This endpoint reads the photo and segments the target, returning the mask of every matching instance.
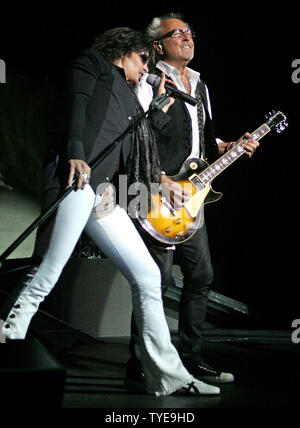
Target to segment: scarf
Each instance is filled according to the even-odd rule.
[[[156,144],[156,140],[154,132],[148,119],[145,118],[141,120],[137,126],[133,129],[131,151],[128,158],[126,167],[128,180],[128,185],[136,184],[138,188],[139,183],[143,183],[147,187],[149,198],[151,194],[151,183],[156,183],[160,184],[161,178],[161,172],[159,158]],[[140,111],[135,116],[133,120],[135,120],[139,117]]]

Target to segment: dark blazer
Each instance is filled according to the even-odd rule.
[[[84,159],[88,164],[101,151],[120,136],[129,125],[132,119],[142,108],[134,91],[127,83],[123,69],[109,63],[95,49],[87,49],[72,63],[69,79],[68,107],[69,111],[67,145],[67,159]],[[111,181],[116,171],[125,171],[125,166],[131,147],[131,133],[119,145],[92,173],[90,183],[94,190],[98,184]],[[152,127],[160,129],[171,119],[162,112],[157,112],[151,118]]]
[[[161,169],[165,171],[168,175],[176,175],[179,171],[183,163],[191,153],[192,147],[192,128],[190,115],[184,101],[180,98],[176,98],[174,103],[167,112],[172,119],[161,131],[157,137],[157,144],[161,165]],[[205,150],[205,154],[208,159],[209,163],[215,161],[219,155],[212,121],[208,111],[208,105],[206,95],[205,85],[203,81],[198,82],[200,94],[206,113],[206,118],[204,130]],[[157,68],[154,70],[155,74],[161,75],[161,71]]]
[[[69,79],[69,110],[67,146],[67,159],[83,159],[88,163],[101,151],[116,139],[128,126],[139,108],[136,96],[126,82],[125,75],[123,69],[110,64],[95,50],[90,49],[83,52],[72,64]],[[120,163],[121,159],[126,160],[130,149],[130,134],[123,141],[92,173],[90,183],[94,189],[101,183],[111,180]]]

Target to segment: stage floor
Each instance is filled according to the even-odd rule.
[[[234,384],[221,385],[221,395],[216,397],[171,396],[158,398],[133,391],[129,391],[124,388],[125,364],[129,357],[127,338],[107,338],[97,342],[90,343],[86,341],[80,342],[67,349],[48,348],[56,358],[67,370],[67,374],[62,408],[140,409],[187,409],[210,408],[297,408],[299,404],[300,371],[299,366],[300,345],[293,344],[288,332],[250,331],[228,331],[213,331],[208,334],[204,344],[204,350],[205,360],[209,363],[230,372],[234,373],[236,380]],[[177,335],[172,335],[173,343],[177,345]]]

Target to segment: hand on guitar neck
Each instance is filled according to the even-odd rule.
[[[245,154],[250,158],[251,158],[257,148],[259,147],[260,143],[257,141],[251,138],[251,134],[249,133],[245,133],[238,141],[237,143],[241,142],[242,140],[246,140],[244,144],[242,144],[245,150]]]
[[[251,134],[247,132],[236,142],[222,142],[218,144],[219,152],[221,155],[223,154],[242,141],[245,140],[245,142],[243,146],[245,150],[245,154],[250,158],[251,158],[255,151],[259,146],[259,142],[254,140],[251,138]]]
[[[166,198],[173,208],[178,209],[183,208],[185,204],[189,201],[190,197],[190,192],[187,190],[182,188],[179,184],[172,180],[167,176],[166,175],[162,175],[161,184],[161,190],[162,196]]]

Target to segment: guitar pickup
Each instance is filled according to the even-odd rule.
[[[193,175],[189,177],[189,181],[199,190],[201,190],[205,188],[205,184],[203,182],[199,177],[197,174],[193,174]]]

